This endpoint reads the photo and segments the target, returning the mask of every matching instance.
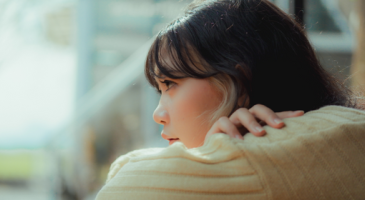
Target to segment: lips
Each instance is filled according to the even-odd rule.
[[[179,138],[174,138],[167,136],[169,135],[164,134],[164,132],[161,132],[161,134],[162,138],[169,141],[169,145],[171,145],[177,141],[179,141]]]
[[[170,138],[168,139],[169,141],[169,145],[171,145],[177,141],[179,141],[179,138]]]

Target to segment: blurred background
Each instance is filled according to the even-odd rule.
[[[0,200],[7,200],[61,200],[94,199],[96,194],[104,184],[110,165],[118,156],[139,148],[164,147],[168,145],[160,136],[161,127],[153,121],[152,114],[159,100],[158,94],[149,86],[144,77],[143,70],[146,55],[155,34],[175,18],[183,14],[183,8],[192,0],[0,0]],[[365,0],[272,0],[275,4],[298,20],[302,22],[313,45],[324,67],[344,80],[349,87],[359,91],[365,83]]]

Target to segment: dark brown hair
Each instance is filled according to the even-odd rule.
[[[200,0],[192,3],[188,8],[184,16],[179,18],[174,21],[158,34],[148,53],[145,70],[145,74],[150,84],[158,88],[154,78],[159,75],[156,71],[168,77],[176,79],[188,77],[199,78],[217,77],[224,74],[232,81],[236,92],[234,105],[237,105],[238,98],[244,95],[248,95],[250,100],[250,107],[256,104],[262,104],[270,108],[275,112],[291,110],[302,110],[306,111],[314,110],[327,105],[336,105],[356,108],[356,101],[352,97],[352,92],[341,82],[323,68],[317,58],[314,51],[307,38],[302,26],[272,3],[266,0]],[[162,50],[170,59],[173,65],[167,65],[162,56]],[[195,66],[196,56],[201,59],[200,66]],[[239,106],[234,106],[229,113],[230,116]]]

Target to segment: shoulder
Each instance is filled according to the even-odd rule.
[[[300,117],[284,119],[286,127],[280,129],[276,129],[266,126],[264,128],[268,134],[264,137],[258,138],[248,134],[242,142],[238,143],[239,147],[244,151],[254,168],[263,178],[265,185],[269,188],[274,199],[291,199],[298,195],[302,195],[308,197],[304,199],[317,199],[318,195],[330,199],[360,199],[365,195],[365,191],[362,190],[365,178],[365,111],[338,106],[326,106],[314,111],[311,111]]]
[[[234,145],[231,138],[224,134],[215,134],[213,137],[209,138],[203,146],[198,148],[188,149],[181,143],[177,142],[170,146],[165,148],[155,148],[135,150],[119,157],[112,163],[107,180],[108,183],[122,168],[123,172],[140,171],[151,171],[163,173],[176,170],[181,172],[194,173],[194,168],[201,164],[213,164],[220,163],[237,158],[242,156],[239,150]],[[194,166],[193,168],[185,164],[187,163]]]
[[[164,149],[162,148],[151,148],[147,149],[141,149],[132,151],[124,155],[119,156],[111,165],[107,178],[106,182],[107,182],[114,177],[121,168],[132,159],[136,158],[141,157],[147,156],[152,154],[152,155],[162,151]]]
[[[107,184],[99,192],[97,196],[97,200],[114,198],[127,199],[221,199],[217,197],[237,198],[247,194],[252,195],[265,196],[259,177],[246,158],[241,149],[237,148],[236,144],[238,139],[231,138],[227,135],[223,134],[213,134],[206,142],[203,146],[192,149],[187,149],[182,143],[177,142],[166,148],[155,149],[154,151],[147,149],[131,152],[118,158],[112,165]]]

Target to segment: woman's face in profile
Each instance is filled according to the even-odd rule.
[[[177,141],[181,142],[188,148],[194,148],[203,145],[205,137],[210,128],[209,121],[211,115],[218,107],[223,97],[208,79],[197,79],[193,78],[175,79],[166,78],[160,79],[156,78],[161,94],[159,103],[153,114],[153,117],[156,123],[162,124],[164,126],[161,135],[164,139],[169,140],[170,145]]]

